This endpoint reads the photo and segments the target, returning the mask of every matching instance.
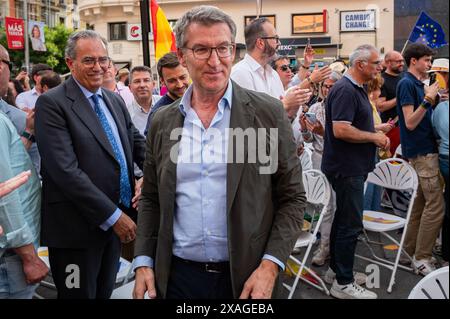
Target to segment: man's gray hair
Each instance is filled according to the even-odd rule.
[[[357,47],[351,54],[349,58],[349,67],[353,67],[357,61],[368,61],[372,53],[375,52],[379,53],[378,49],[372,45],[368,44],[364,44]]]
[[[176,37],[176,43],[178,48],[183,48],[186,43],[185,35],[186,31],[190,24],[195,23],[206,26],[209,26],[220,23],[226,23],[231,31],[232,38],[232,42],[235,42],[236,32],[236,26],[234,22],[231,17],[217,7],[211,6],[202,5],[193,8],[184,14],[177,22],[175,26],[174,30]]]
[[[76,47],[78,40],[83,39],[98,39],[102,41],[104,45],[106,50],[107,50],[107,43],[105,39],[98,33],[92,30],[82,30],[71,34],[67,42],[67,44],[65,50],[65,57],[68,58],[75,59],[76,57]]]

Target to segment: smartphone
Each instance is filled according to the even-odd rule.
[[[429,86],[433,85],[436,81],[436,72],[434,72],[430,74],[429,81]]]
[[[316,123],[317,121],[317,119],[315,113],[307,112],[306,111],[305,115],[308,120],[312,123]]]
[[[307,39],[307,47],[311,47],[311,41],[309,37]]]

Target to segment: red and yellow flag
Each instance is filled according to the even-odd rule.
[[[165,54],[172,51],[176,51],[176,46],[175,37],[171,27],[163,11],[159,6],[156,0],[151,0],[150,7],[152,26],[154,38],[155,53],[156,61],[157,61]]]

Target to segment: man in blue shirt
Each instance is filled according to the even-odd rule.
[[[167,93],[159,99],[151,109],[144,132],[145,137],[150,129],[151,119],[156,111],[163,106],[171,104],[183,96],[189,85],[190,78],[186,68],[180,64],[179,60],[174,52],[169,52],[159,59],[157,66],[158,73],[161,84],[167,88]]]
[[[400,134],[403,156],[407,158],[416,171],[419,179],[418,193],[415,199],[407,229],[404,246],[405,250],[409,255],[414,257],[412,265],[416,272],[425,275],[436,269],[431,260],[433,248],[441,227],[444,216],[443,180],[439,170],[439,162],[437,145],[432,126],[431,120],[436,97],[439,89],[437,82],[429,87],[425,87],[422,81],[427,78],[427,71],[431,68],[432,50],[423,44],[415,43],[408,46],[403,54],[408,67],[408,71],[397,86],[397,112],[399,116]]]
[[[229,79],[235,52],[236,26],[230,16],[213,6],[200,6],[192,9],[180,18],[175,29],[179,61],[187,68],[192,79],[192,84],[180,100],[155,112],[148,135],[142,195],[140,205],[135,251],[136,282],[133,296],[141,299],[147,291],[150,298],[192,299],[207,298],[221,299],[228,298],[258,299],[279,296],[281,285],[277,275],[283,270],[301,230],[305,200],[300,168],[290,123],[280,101],[267,95],[244,89]],[[273,167],[261,157],[270,148]],[[256,130],[261,139],[256,144]],[[269,134],[273,140],[263,141]]]
[[[41,201],[40,182],[36,171],[14,126],[4,113],[0,111],[0,181],[6,181],[25,171],[30,171],[29,182],[22,187],[0,198],[0,223],[2,230],[0,236],[0,299],[18,298],[25,299],[31,299],[37,284],[47,275],[48,269],[41,259],[36,255],[39,244]],[[11,64],[6,50],[0,46],[0,96],[4,96],[7,90]]]
[[[336,193],[336,210],[330,237],[330,271],[335,277],[330,293],[335,297],[341,299],[373,299],[378,298],[376,294],[361,287],[354,281],[353,265],[358,236],[363,230],[362,220],[364,197],[364,184],[368,173],[373,171],[376,146],[385,149],[389,149],[389,140],[384,134],[375,132],[372,110],[367,93],[362,85],[375,78],[381,70],[381,60],[377,49],[370,45],[364,45],[357,48],[350,56],[350,68],[343,78],[334,85],[329,94],[326,109],[326,119],[322,170],[326,175]]]

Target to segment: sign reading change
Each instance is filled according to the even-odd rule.
[[[340,31],[343,32],[371,31],[375,31],[376,26],[375,25],[375,10],[369,10],[367,11],[340,11]]]

